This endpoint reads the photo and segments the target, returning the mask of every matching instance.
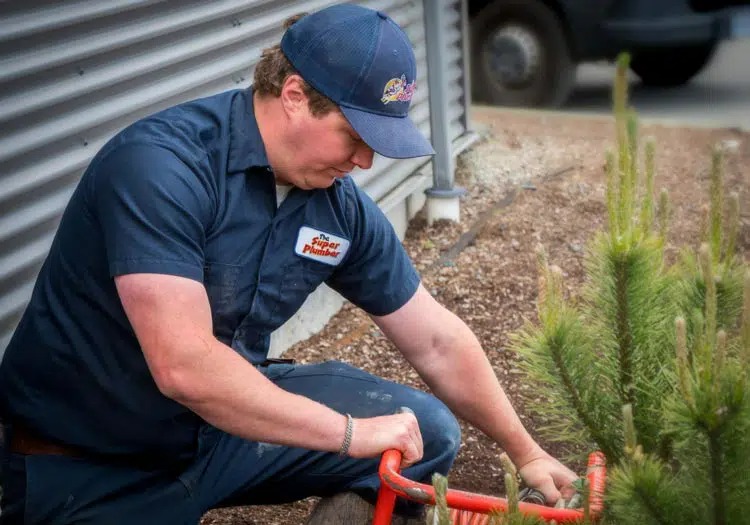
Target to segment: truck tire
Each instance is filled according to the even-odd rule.
[[[575,67],[562,23],[556,13],[539,0],[496,0],[481,11],[471,22],[472,44],[472,93],[476,101],[497,105],[555,107],[565,102],[571,90],[575,74]]]
[[[686,84],[706,66],[713,56],[717,46],[717,42],[711,42],[706,44],[676,48],[651,49],[636,52],[631,62],[631,69],[641,80],[644,85],[659,87],[674,87]]]

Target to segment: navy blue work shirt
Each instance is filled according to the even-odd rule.
[[[375,204],[347,177],[336,181],[330,188],[310,191],[293,189],[277,210],[275,182],[254,116],[252,89],[231,91],[176,106],[134,123],[109,141],[92,161],[69,202],[26,311],[6,351],[0,370],[0,406],[2,417],[23,422],[45,436],[98,454],[138,454],[164,458],[189,457],[194,449],[200,417],[159,393],[118,295],[113,277],[124,274],[153,273],[181,276],[204,283],[208,293],[215,336],[255,365],[266,358],[270,333],[292,316],[314,289],[324,282],[370,314],[384,315],[395,311],[414,295],[420,280],[389,222]]]

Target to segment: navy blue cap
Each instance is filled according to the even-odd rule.
[[[412,46],[403,30],[384,13],[356,5],[342,4],[332,6],[303,17],[286,31],[281,41],[281,48],[288,60],[310,86],[336,103],[357,133],[376,152],[389,158],[409,158],[435,154],[432,146],[407,115],[416,86],[416,63]]]

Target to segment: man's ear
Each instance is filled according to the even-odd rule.
[[[304,83],[303,79],[298,75],[294,74],[287,77],[281,89],[281,93],[280,97],[282,105],[287,114],[295,114],[308,111],[308,99],[303,89]]]

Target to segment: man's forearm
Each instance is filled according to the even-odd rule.
[[[181,378],[172,382],[171,397],[189,408],[209,422],[226,432],[251,440],[322,451],[339,452],[344,446],[348,456],[356,458],[372,458],[389,449],[401,450],[403,468],[422,459],[423,452],[417,419],[413,414],[394,414],[365,418],[350,419],[308,398],[290,393],[276,386],[233,350],[212,338],[204,344],[195,346],[194,352],[183,350],[184,364],[175,370],[174,375]]]
[[[302,396],[290,393],[276,386],[247,361],[231,349],[211,336],[197,344],[193,359],[184,359],[173,372],[174,378],[168,395],[196,413],[209,423],[229,433],[251,440],[325,451],[339,451],[346,427],[346,417],[321,404]]]
[[[441,320],[451,325],[440,333],[451,334],[449,339],[437,338],[433,347],[412,358],[411,362],[431,389],[457,414],[481,430],[500,444],[516,464],[521,465],[543,452],[527,432],[498,381],[493,369],[476,338],[464,323],[450,313],[448,318]]]

